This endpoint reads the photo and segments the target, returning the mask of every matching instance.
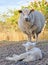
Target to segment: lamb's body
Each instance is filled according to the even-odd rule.
[[[30,37],[32,36],[32,34],[36,34],[38,36],[39,33],[41,32],[44,26],[45,23],[45,19],[44,17],[43,14],[41,14],[40,12],[37,11],[33,11],[29,14],[29,12],[31,11],[25,8],[24,10],[22,11],[23,13],[21,13],[18,24],[19,24],[19,27],[24,32]],[[28,18],[28,21],[27,22],[25,18]],[[25,15],[22,14],[25,13]],[[29,14],[29,15],[28,15]]]
[[[40,49],[35,47],[33,48],[29,51],[21,54],[19,55],[13,55],[13,57],[6,57],[6,60],[17,61],[21,60],[26,62],[33,61],[37,60],[42,59],[42,53]]]
[[[26,62],[33,61],[37,60],[42,59],[42,50],[41,52],[40,48],[35,47],[35,44],[37,43],[26,42],[28,43],[22,45],[24,46],[26,50],[27,51],[19,55],[14,54],[13,57],[6,57],[7,60],[16,61],[17,61],[21,60]],[[30,46],[30,45],[32,45],[31,49]]]

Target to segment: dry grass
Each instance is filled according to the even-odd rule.
[[[28,39],[27,35],[22,32],[16,31],[8,31],[4,32],[0,32],[0,41],[3,40],[16,41],[27,40]],[[45,40],[44,39],[47,40],[48,40],[48,30],[47,32],[46,30],[42,32],[39,36],[39,40],[43,40],[41,39]]]

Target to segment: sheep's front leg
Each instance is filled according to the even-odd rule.
[[[28,35],[28,41],[31,42],[31,35]]]
[[[38,43],[38,36],[39,35],[35,34],[36,43]]]

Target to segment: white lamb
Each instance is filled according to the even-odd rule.
[[[29,51],[27,48],[27,52],[23,53],[19,55],[14,54],[13,57],[6,57],[6,60],[16,61],[16,62],[20,60],[27,62],[32,61],[33,61],[37,60],[42,59],[42,53],[40,49],[36,47],[32,44],[32,47]],[[25,49],[27,47],[26,45]],[[30,47],[29,45],[28,49]]]
[[[27,42],[27,43],[21,45],[24,46],[26,51],[27,51],[35,47],[36,45],[36,43]]]

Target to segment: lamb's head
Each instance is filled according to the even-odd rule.
[[[26,50],[27,51],[33,49],[36,45],[36,43],[27,42],[26,44],[22,44],[22,46],[24,46]]]
[[[30,22],[31,22],[33,17],[32,12],[34,10],[30,10],[27,8],[22,9],[24,10],[19,10],[19,13],[21,13],[21,18],[23,18],[23,21]]]

